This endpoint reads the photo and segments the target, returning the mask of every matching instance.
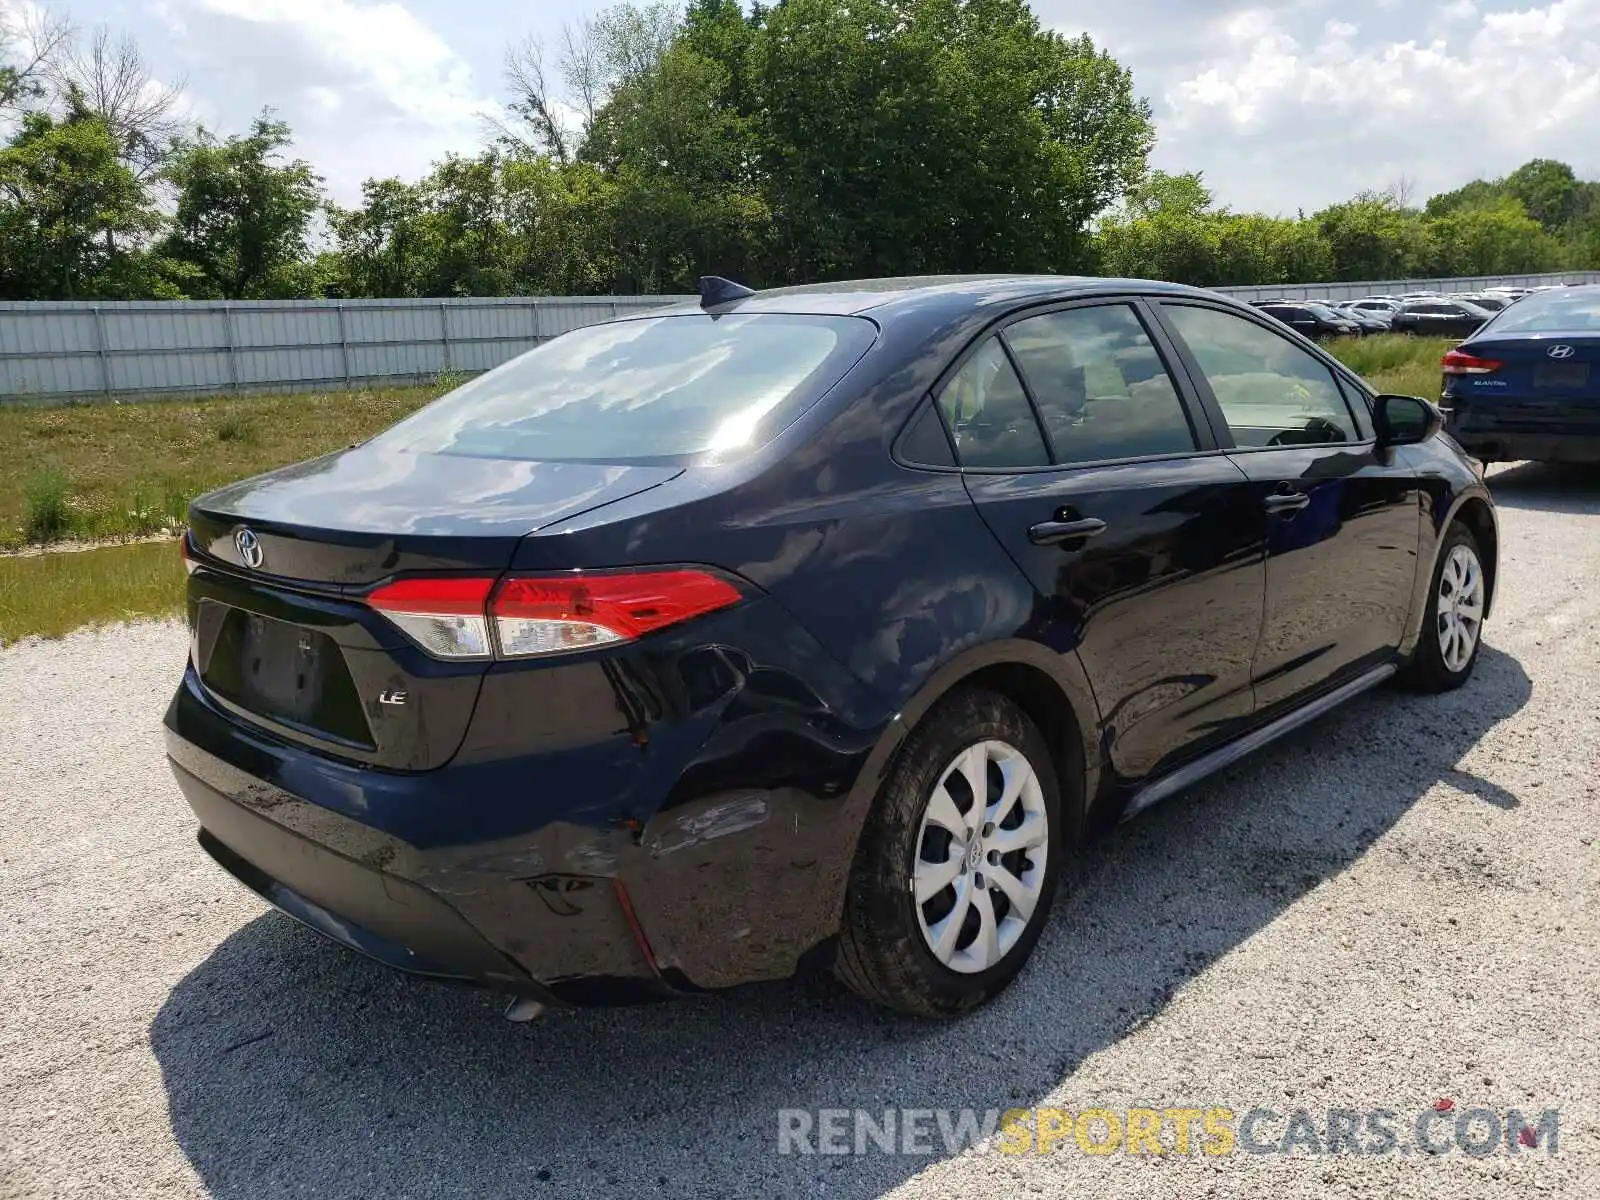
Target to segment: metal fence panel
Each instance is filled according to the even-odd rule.
[[[543,341],[578,327],[691,299],[683,296],[623,296],[615,297],[491,297],[330,301],[0,302],[0,403],[254,391],[303,390],[343,386],[415,383],[450,371],[477,372],[492,368]],[[1551,275],[1232,287],[1216,289],[1246,300],[1285,297],[1334,300],[1421,290],[1468,291],[1486,287],[1600,282],[1600,272],[1569,272]]]
[[[410,383],[451,371],[475,373],[491,368],[549,338],[581,326],[678,302],[688,297],[636,296],[629,297],[469,298],[334,301],[0,302],[0,402],[135,397]]]

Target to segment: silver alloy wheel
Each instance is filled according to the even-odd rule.
[[[1042,789],[1033,767],[1019,750],[1001,741],[987,740],[966,748],[945,768],[929,797],[918,834],[911,887],[921,933],[938,962],[966,975],[986,970],[1002,960],[1029,927],[1044,886],[1049,849],[1049,827]]]
[[[1451,550],[1441,573],[1437,608],[1439,644],[1444,665],[1450,672],[1460,672],[1470,662],[1481,631],[1484,595],[1484,577],[1477,555],[1468,545],[1458,544]]]

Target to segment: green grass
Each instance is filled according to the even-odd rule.
[[[460,381],[445,377],[427,388],[222,398],[148,403],[0,408],[0,550],[65,538],[112,539],[181,528],[189,499],[221,484],[324,453],[374,434]],[[183,571],[170,542],[0,559],[0,640],[10,641],[27,634],[58,635],[80,625],[176,611],[181,607]],[[1438,397],[1440,357],[1449,341],[1382,336],[1331,343],[1329,349],[1381,391]]]
[[[164,541],[120,545],[79,552],[0,557],[0,643],[8,643],[28,635],[56,637],[82,626],[178,612],[182,609],[185,573],[174,542]]]
[[[63,406],[0,407],[0,515],[0,549],[67,538],[110,539],[141,535],[182,526],[189,499],[221,484],[318,455],[372,435],[440,393],[438,386],[426,388]]]
[[[1381,335],[1361,339],[1341,339],[1329,344],[1328,349],[1343,362],[1365,378],[1380,392],[1415,395],[1437,402],[1441,384],[1440,358],[1454,343],[1451,339],[1411,338],[1398,335]]]
[[[27,479],[24,485],[24,504],[22,532],[30,540],[44,542],[63,536],[69,530],[71,519],[67,503],[69,484],[66,475],[56,466],[50,464],[41,467]]]

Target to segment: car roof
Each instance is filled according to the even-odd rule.
[[[851,280],[768,289],[714,308],[717,312],[857,315],[872,312],[885,316],[900,308],[945,307],[954,312],[982,305],[1106,294],[1144,293],[1202,297],[1214,300],[1230,298],[1206,289],[1158,281],[1112,277],[996,274],[918,276]],[[690,302],[635,315],[644,316],[670,315],[703,311],[698,303]]]

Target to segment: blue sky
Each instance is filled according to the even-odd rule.
[[[1406,178],[1420,197],[1479,175],[1503,173],[1532,156],[1562,157],[1592,179],[1600,173],[1600,0],[1091,0],[1034,0],[1043,23],[1074,33],[1086,30],[1134,71],[1135,86],[1154,105],[1159,139],[1156,164],[1170,170],[1203,170],[1219,199],[1237,208],[1293,213]],[[564,22],[602,8],[604,0],[540,0],[514,5],[484,0],[52,0],[52,8],[86,27],[102,23],[135,36],[163,78],[185,78],[196,115],[225,132],[241,129],[267,103],[295,128],[298,152],[319,168],[337,198],[351,200],[369,175],[416,176],[447,151],[473,151],[502,98],[500,63],[506,45],[529,33],[554,41]]]

